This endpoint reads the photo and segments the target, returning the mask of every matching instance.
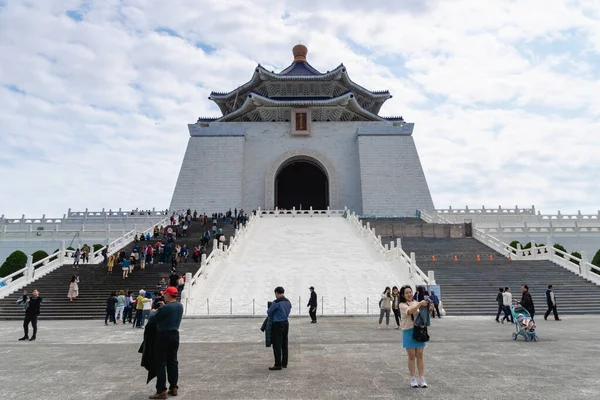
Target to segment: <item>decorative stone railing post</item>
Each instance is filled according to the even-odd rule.
[[[436,285],[435,279],[435,275],[434,271],[430,270],[428,272],[429,285]]]
[[[589,262],[587,254],[585,251],[581,251],[581,253],[580,272],[583,278],[587,279],[591,271],[590,270]]]
[[[416,256],[414,252],[411,252],[410,255],[411,263],[409,266],[409,277],[411,277],[412,279],[414,272],[414,267],[416,264]]]
[[[27,262],[26,267],[27,265],[26,276],[26,283],[28,284],[32,281],[34,274],[33,261],[33,257],[31,254],[27,256]]]
[[[65,259],[66,245],[65,241],[61,241],[60,244],[60,252],[59,257],[60,265],[64,264]]]

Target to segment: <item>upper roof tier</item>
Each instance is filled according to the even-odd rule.
[[[357,104],[368,113],[377,116],[381,107],[386,100],[392,97],[389,91],[371,91],[353,82],[349,77],[345,66],[341,64],[333,70],[322,73],[310,65],[306,58],[308,51],[306,46],[300,44],[293,47],[294,60],[291,65],[280,72],[269,71],[260,64],[256,67],[250,81],[227,93],[219,92],[212,92],[208,98],[218,105],[224,117],[239,110],[251,93],[257,94],[265,98],[279,100],[308,98],[312,100],[323,100],[334,99],[349,92],[353,94]]]

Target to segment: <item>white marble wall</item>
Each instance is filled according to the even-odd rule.
[[[362,189],[363,215],[378,216],[414,216],[417,210],[434,210],[433,202],[412,136],[402,135],[387,136],[361,135],[358,138]]]
[[[196,137],[192,136],[189,141],[172,200],[169,210],[178,210],[190,208],[199,212],[211,213],[225,211],[230,208],[240,207],[242,203],[242,181],[244,166],[244,136],[228,136]]]
[[[328,175],[330,209],[342,209],[346,207],[358,213],[376,212],[380,215],[414,215],[416,208],[431,209],[433,205],[412,137],[413,123],[400,126],[385,122],[312,122],[311,136],[292,136],[289,122],[273,122],[269,123],[217,123],[189,125],[190,139],[172,201],[171,209],[189,208],[208,213],[216,212],[240,206],[247,210],[259,208],[268,209],[274,206],[274,178],[280,167],[291,158],[309,158],[321,165]],[[383,193],[383,200],[376,204],[376,197]],[[363,209],[364,198],[369,202],[369,208]],[[377,171],[384,172],[384,180],[377,176]],[[362,143],[363,155],[359,155],[359,142]]]

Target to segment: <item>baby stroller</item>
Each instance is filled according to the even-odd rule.
[[[538,337],[535,328],[535,326],[528,311],[520,305],[510,307],[513,320],[516,327],[516,333],[512,334],[513,341],[517,339],[519,335],[523,336],[526,342],[532,340],[536,342],[538,341]],[[528,327],[524,325],[524,321],[529,323],[532,327]]]

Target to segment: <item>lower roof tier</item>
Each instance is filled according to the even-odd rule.
[[[348,92],[334,98],[296,98],[276,99],[264,97],[257,93],[252,93],[248,95],[241,106],[234,111],[219,118],[200,118],[198,122],[277,122],[290,121],[292,110],[296,108],[310,108],[311,121],[403,121],[402,117],[383,118],[365,109],[360,105],[353,93]]]

